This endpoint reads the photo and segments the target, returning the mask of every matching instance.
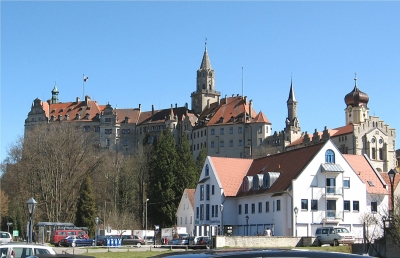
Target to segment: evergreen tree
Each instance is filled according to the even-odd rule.
[[[178,169],[176,174],[175,174],[177,178],[175,188],[176,193],[182,195],[185,188],[194,189],[197,185],[199,177],[197,171],[197,167],[192,154],[190,150],[190,146],[189,142],[185,133],[183,134],[181,143],[178,147],[177,150],[179,158],[178,163]],[[177,200],[179,206],[179,200]]]
[[[149,199],[154,204],[148,207],[150,216],[154,224],[158,224],[162,227],[169,227],[174,225],[177,206],[176,199],[181,197],[181,193],[177,193],[174,191],[176,178],[175,174],[177,170],[177,163],[178,157],[174,138],[170,130],[164,130],[161,134],[154,148],[153,156],[151,158],[149,166],[149,184],[147,190]]]
[[[203,146],[198,156],[197,157],[196,161],[197,169],[197,178],[199,178],[204,165],[204,163],[206,159],[208,154],[207,153],[207,149]]]
[[[95,200],[94,196],[94,192],[91,178],[88,176],[86,176],[81,185],[79,197],[77,201],[76,219],[75,224],[78,227],[89,227],[89,236],[94,236],[95,231],[96,227],[94,219],[95,219],[97,211],[96,210]]]

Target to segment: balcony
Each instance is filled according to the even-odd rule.
[[[342,220],[343,218],[343,211],[332,210],[329,210],[325,211],[325,213],[324,220],[327,221],[332,221],[336,222],[338,220]]]
[[[343,193],[343,187],[330,186],[326,186],[325,191],[325,197],[328,198],[332,199],[337,199],[341,197],[342,197]]]

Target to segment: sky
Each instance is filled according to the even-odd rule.
[[[34,99],[39,98],[45,101],[51,98],[51,91],[56,83],[59,93],[59,102],[71,102],[86,95],[102,105],[109,103],[116,108],[137,108],[140,104],[143,111],[169,108],[171,104],[181,106],[191,103],[190,94],[196,90],[196,72],[200,67],[206,41],[210,61],[216,75],[216,88],[222,95],[243,94],[253,101],[253,106],[256,112],[262,111],[272,124],[273,131],[280,131],[284,128],[287,115],[286,103],[292,80],[298,105],[298,117],[302,131],[311,132],[345,126],[345,95],[354,89],[356,74],[358,88],[369,95],[370,115],[378,116],[392,128],[400,129],[399,109],[400,81],[400,1],[336,1],[332,2],[320,1],[184,1],[119,1],[40,1],[1,1],[1,162],[6,158],[8,149],[24,134],[24,123]],[[83,84],[83,75],[88,76],[89,80]],[[400,148],[397,136],[396,149]]]

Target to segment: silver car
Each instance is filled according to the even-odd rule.
[[[23,258],[31,256],[35,256],[41,254],[56,254],[55,250],[53,248],[46,245],[34,244],[12,243],[10,244],[4,244],[0,245],[0,248],[1,258]]]

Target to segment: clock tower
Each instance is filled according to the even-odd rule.
[[[200,69],[197,70],[196,87],[196,91],[191,94],[192,105],[191,107],[194,113],[198,114],[205,110],[209,105],[218,101],[221,93],[215,90],[215,71],[212,69],[207,50],[207,46],[206,44],[201,64]]]

